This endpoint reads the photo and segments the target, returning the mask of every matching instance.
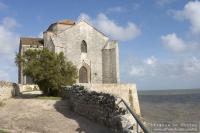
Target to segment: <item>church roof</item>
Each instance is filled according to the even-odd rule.
[[[74,21],[65,19],[66,20],[59,21],[55,23],[59,24],[70,25],[75,25],[75,22]]]
[[[21,38],[20,39],[20,44],[23,45],[43,45],[44,43],[43,39],[41,38],[31,38],[23,37]]]
[[[72,26],[76,24],[74,21],[65,19],[66,20],[63,20],[53,23],[48,27],[47,31],[52,31],[53,26],[58,25],[56,24],[68,25]]]

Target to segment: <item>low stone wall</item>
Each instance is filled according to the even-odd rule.
[[[19,88],[18,84],[4,81],[0,81],[0,100],[7,99],[11,97],[15,96],[19,94]]]
[[[119,105],[118,103],[120,99],[116,97],[113,95],[107,93],[97,92],[93,91],[82,86],[74,85],[76,86],[69,87],[65,87],[62,94],[63,94],[65,98],[68,98],[71,106],[70,108],[75,112],[91,120],[104,125],[112,130],[112,132],[117,133],[132,133],[136,128],[136,123],[134,119],[129,113],[126,109],[125,106]]]
[[[97,92],[102,92],[112,94],[116,96],[120,97],[126,101],[134,112],[139,115],[141,115],[139,103],[137,91],[136,86],[135,84],[80,84],[78,85],[82,85],[88,88]]]
[[[38,85],[34,84],[29,84],[25,85],[19,84],[20,92],[34,91],[36,91],[40,90]]]
[[[13,83],[12,82],[0,81],[0,100],[6,99],[20,95],[20,93],[29,91],[33,91],[40,90],[38,86],[39,85],[25,85]]]

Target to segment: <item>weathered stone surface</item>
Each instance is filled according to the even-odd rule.
[[[39,91],[39,89],[38,85],[25,85],[13,83],[12,82],[0,81],[0,100],[7,99],[13,97],[18,96],[25,92],[32,91]]]
[[[34,91],[39,91],[40,90],[39,86],[35,84],[31,84],[23,85],[19,84],[20,88],[20,92]]]
[[[13,96],[14,96],[18,95],[19,91],[19,87],[18,84],[4,81],[0,81],[0,100],[7,99]]]
[[[72,111],[73,111],[83,116],[84,116],[93,121],[104,125],[105,126],[110,128],[113,132],[118,133],[130,133],[133,131],[133,127],[135,124],[135,122],[133,118],[131,120],[130,116],[131,117],[129,113],[126,109],[125,107],[119,105],[118,102],[118,98],[113,95],[106,93],[92,91],[81,86],[75,85],[77,86],[67,87],[63,89],[63,94],[66,93],[65,98],[69,99],[71,106]]]
[[[139,102],[138,97],[137,91],[136,84],[78,84],[84,86],[89,89],[97,92],[101,92],[110,94],[123,98],[126,102],[137,115],[141,115],[140,110]]]
[[[119,54],[118,45],[117,41],[112,40],[100,32],[95,28],[84,21],[77,22],[72,25],[67,25],[60,23],[56,23],[50,26],[48,30],[43,33],[43,38],[38,39],[44,41],[43,45],[33,45],[30,40],[36,40],[32,38],[27,39],[30,44],[24,46],[21,39],[19,51],[22,55],[26,49],[33,49],[47,48],[56,53],[63,52],[66,58],[71,61],[76,65],[79,71],[83,66],[88,71],[84,74],[87,79],[87,83],[119,83],[120,78],[119,69]],[[30,77],[23,75],[23,65],[19,69],[19,83],[22,84],[32,83]],[[81,45],[83,41],[86,43],[87,48],[87,52],[81,52]],[[79,83],[79,80],[76,82]]]

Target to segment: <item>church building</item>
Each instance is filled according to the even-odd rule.
[[[64,21],[59,21],[50,25],[47,30],[43,32],[43,38],[36,38],[20,37],[20,42],[19,51],[22,55],[25,50],[30,49],[40,49],[47,48],[52,51],[56,53],[63,52],[65,57],[70,61],[72,61],[76,66],[78,70],[78,76],[77,83],[98,83],[102,84],[107,83],[119,83],[119,55],[118,44],[116,41],[112,40],[94,27],[84,21],[80,21],[76,23],[70,20],[62,20]],[[19,69],[19,76],[18,74],[20,84],[32,84],[31,78],[23,74],[23,69],[22,71],[23,66],[20,66]]]

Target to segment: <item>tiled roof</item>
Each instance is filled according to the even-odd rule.
[[[53,23],[48,27],[47,31],[52,31],[53,26],[55,26],[57,24],[68,25],[72,26],[76,24],[74,21],[65,19],[65,20],[60,21]]]
[[[42,38],[31,38],[24,37],[20,38],[20,44],[23,45],[44,45],[44,42]]]
[[[75,25],[75,22],[74,21],[65,19],[66,20],[59,21],[55,23],[59,24],[70,25]]]

